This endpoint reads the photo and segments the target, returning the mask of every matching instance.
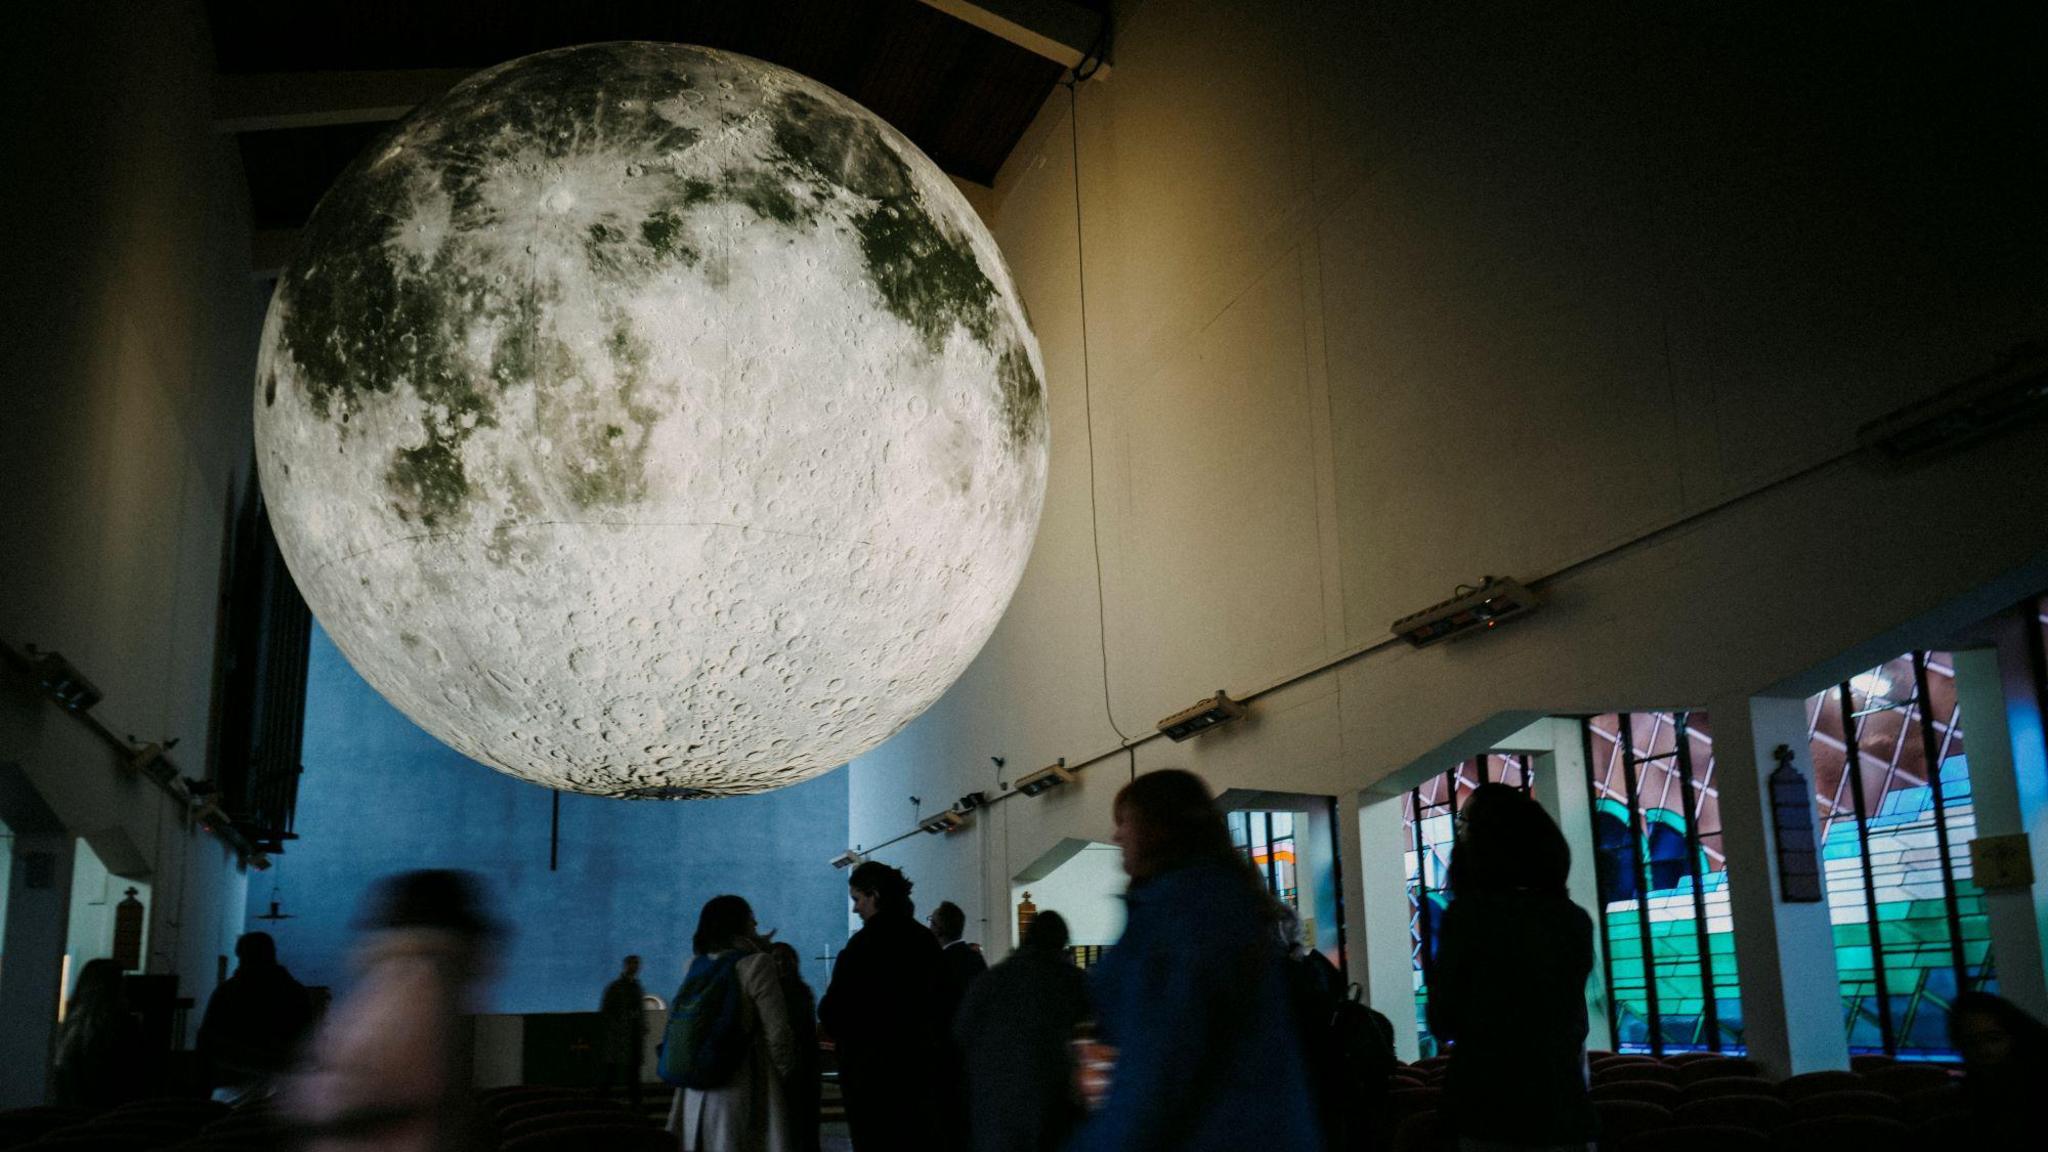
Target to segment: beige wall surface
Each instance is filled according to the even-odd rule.
[[[1764,3],[1567,7],[1150,0],[1120,22],[1111,79],[1056,92],[996,183],[993,221],[1045,349],[1054,440],[1050,490],[1036,551],[1007,618],[956,688],[908,730],[850,767],[855,846],[881,845],[953,797],[1063,757],[1087,766],[1077,787],[997,805],[960,834],[913,837],[879,852],[917,878],[921,906],[952,898],[1005,939],[1011,875],[1064,838],[1108,839],[1110,796],[1135,768],[1189,766],[1216,786],[1326,793],[1397,788],[1438,758],[1477,751],[1543,713],[1701,704],[1898,650],[2048,583],[2048,434],[2028,429],[1907,470],[1884,470],[1850,454],[1860,423],[1987,369],[2014,346],[2048,336],[2048,228],[2026,175],[2044,166],[2033,18],[1983,9],[1942,13],[1940,29],[1887,10],[1845,27],[1838,15]],[[1241,697],[1384,640],[1388,624],[1486,573],[1543,581],[1547,606],[1496,635],[1429,650],[1376,649],[1259,698],[1245,723],[1185,745],[1118,746],[1220,685]]]
[[[233,142],[209,130],[211,54],[197,3],[41,4],[10,7],[5,49],[5,258],[0,268],[6,336],[0,447],[8,490],[0,510],[0,640],[58,649],[105,692],[94,713],[115,731],[145,741],[179,738],[173,758],[187,775],[204,774],[225,516],[247,473],[252,348],[262,302],[249,278],[246,212]],[[0,759],[18,763],[69,833],[132,845],[151,886],[148,970],[179,973],[182,993],[204,999],[213,989],[215,956],[231,952],[247,881],[220,842],[190,826],[169,798],[131,773],[73,720],[39,699],[8,695],[0,704]]]

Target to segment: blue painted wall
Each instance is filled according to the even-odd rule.
[[[624,954],[644,956],[643,983],[666,999],[679,984],[698,910],[707,898],[728,891],[747,897],[763,925],[798,947],[812,988],[823,991],[827,966],[813,957],[839,950],[849,932],[844,876],[826,863],[848,843],[846,770],[766,795],[695,802],[626,801],[563,795],[559,871],[549,871],[550,791],[482,767],[419,730],[359,677],[325,635],[316,629],[310,658],[305,741],[295,840],[272,872],[249,877],[249,927],[272,931],[284,961],[305,983],[345,986],[352,920],[370,881],[382,874],[419,867],[466,867],[489,878],[501,917],[516,931],[502,959],[489,1010],[504,1012],[591,1011]],[[274,882],[291,919],[267,924],[252,919],[267,910]]]

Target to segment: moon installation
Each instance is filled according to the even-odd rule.
[[[993,630],[1022,574],[1042,506],[1049,448],[1040,352],[997,246],[956,189],[914,146],[872,114],[812,80],[754,59],[689,46],[617,42],[544,52],[480,73],[416,112],[356,162],[319,204],[274,294],[262,333],[255,398],[259,474],[281,551],[317,618],[363,677],[420,726],[478,762],[550,787],[603,795],[671,798],[753,793],[801,781],[854,758],[902,728],[953,683]]]

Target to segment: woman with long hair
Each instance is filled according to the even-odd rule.
[[[141,1095],[140,1068],[142,1038],[139,1022],[126,1003],[122,970],[112,959],[90,959],[80,971],[57,1038],[54,1065],[55,1097],[58,1104],[100,1109]]]
[[[822,1079],[821,1057],[818,1042],[815,993],[802,978],[800,957],[792,945],[779,941],[770,946],[780,977],[793,1043],[794,1066],[787,1087],[787,1109],[795,1152],[818,1152],[820,1145],[820,1122]]]
[[[1235,851],[1222,814],[1201,779],[1178,769],[1138,775],[1114,800],[1115,837],[1130,877],[1127,925],[1121,938],[1091,972],[1099,1038],[1117,1053],[1107,1098],[1070,1146],[1080,1152],[1144,1149],[1210,1152],[1259,1148],[1275,1152],[1316,1152],[1320,1141],[1269,896]]]
[[[796,1152],[798,1145],[790,1126],[784,1083],[796,1067],[794,1039],[787,1013],[779,970],[746,900],[734,895],[720,895],[705,903],[692,942],[694,956],[687,976],[673,1003],[680,1006],[694,983],[705,985],[730,979],[722,994],[738,994],[739,1053],[728,1079],[723,1084],[679,1089],[668,1124],[690,1152]]]
[[[946,1022],[940,1019],[943,957],[935,934],[915,920],[911,881],[896,869],[874,860],[857,865],[848,881],[854,911],[864,922],[840,954],[819,1008],[820,1022],[836,1046],[850,1134],[855,1152],[914,1152],[947,1146],[955,1137],[940,1133],[935,1121],[941,1035]]]
[[[1571,851],[1561,832],[1541,806],[1515,788],[1490,782],[1475,789],[1461,812],[1462,826],[1450,864],[1451,903],[1442,918],[1429,988],[1429,1022],[1434,1034],[1453,1043],[1441,1114],[1463,1149],[1528,1148],[1585,1150],[1595,1136],[1597,1119],[1588,1099],[1584,1047],[1588,1029],[1585,990],[1593,962],[1591,918],[1566,895]]]

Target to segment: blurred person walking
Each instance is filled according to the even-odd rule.
[[[790,1129],[785,1083],[795,1067],[794,1037],[785,1006],[780,973],[748,903],[737,895],[720,895],[705,903],[692,942],[694,956],[673,1004],[672,1013],[695,1013],[696,1024],[682,1042],[672,1027],[665,1042],[691,1044],[688,1053],[664,1052],[664,1069],[680,1069],[682,1081],[667,1123],[688,1152],[793,1152],[798,1147]]]
[[[1221,1152],[1257,1148],[1271,1152],[1318,1152],[1320,1141],[1279,944],[1264,886],[1241,862],[1206,785],[1190,772],[1168,769],[1137,776],[1114,800],[1115,837],[1131,879],[1124,935],[1090,973],[1101,1040],[1116,1051],[1107,1097],[1070,1146],[1078,1152]]]
[[[80,971],[56,1037],[54,1055],[54,1103],[97,1111],[143,1095],[143,1036],[139,1020],[127,1004],[121,968],[111,958],[89,960]]]
[[[918,1152],[947,1147],[935,1114],[941,1029],[938,1020],[943,977],[940,945],[932,932],[915,921],[911,882],[898,870],[873,860],[855,866],[848,883],[854,910],[864,923],[841,952],[820,1005],[820,1022],[837,1049],[849,1129],[855,1152]]]
[[[815,993],[802,978],[799,954],[791,944],[777,941],[769,948],[777,963],[794,1049],[794,1061],[785,1092],[792,1146],[798,1152],[819,1152],[822,1074],[817,1022]]]
[[[356,985],[332,1008],[313,1041],[308,1066],[290,1082],[286,1106],[308,1135],[307,1152],[470,1152],[487,1148],[471,1109],[472,1021],[476,998],[485,983],[502,933],[488,913],[480,881],[471,873],[448,870],[422,870],[385,877],[372,889],[358,922],[361,937],[355,951]]]
[[[1588,1098],[1585,1044],[1588,1029],[1585,990],[1593,961],[1591,918],[1566,895],[1571,852],[1559,828],[1537,803],[1511,786],[1494,783],[1476,788],[1461,810],[1462,827],[1450,863],[1451,902],[1441,918],[1427,1012],[1435,1036],[1453,1042],[1441,1115],[1462,1149],[1588,1149],[1598,1123]]]
[[[631,1106],[637,1113],[643,1105],[643,1057],[648,1031],[644,989],[637,977],[642,963],[638,954],[624,957],[620,975],[607,985],[601,997],[600,1018],[602,1069],[599,1095],[609,1099],[614,1084],[623,1079]]]
[[[969,1105],[967,1129],[974,1152],[1053,1152],[1063,1146],[1083,1114],[1073,1089],[1075,1071],[1070,1044],[1076,1027],[1089,1015],[1085,978],[1067,956],[1068,927],[1057,911],[1039,910],[1017,950],[972,985],[954,1019],[953,1038],[962,1055]]]
[[[275,1081],[290,1069],[313,1018],[308,991],[277,961],[275,940],[261,931],[244,934],[236,942],[237,971],[211,995],[196,1037],[196,1047],[206,1081],[218,1101],[236,1104],[270,1095]]]

